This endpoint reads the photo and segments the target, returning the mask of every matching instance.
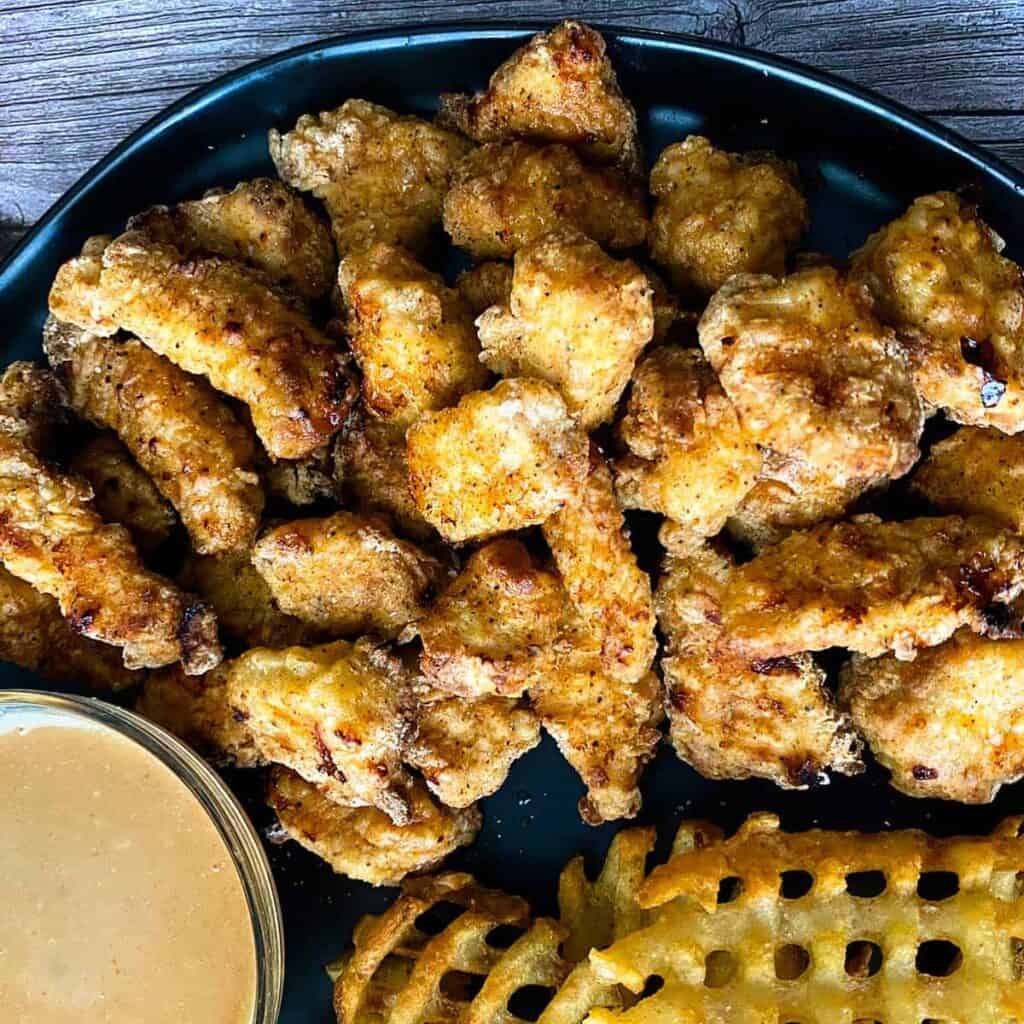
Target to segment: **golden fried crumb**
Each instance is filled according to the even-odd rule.
[[[513,268],[510,263],[498,261],[487,261],[459,273],[456,282],[456,288],[475,318],[493,305],[508,305],[512,290]]]

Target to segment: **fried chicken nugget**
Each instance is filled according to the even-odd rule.
[[[62,435],[68,423],[67,398],[65,390],[54,374],[28,361],[14,361],[7,366],[0,381],[0,432],[18,437],[36,454],[49,458],[57,452]]]
[[[410,490],[421,514],[450,542],[456,543],[540,524],[579,495],[588,470],[588,439],[569,415],[560,393],[547,382],[530,379],[505,379],[486,392],[475,392],[463,398],[456,407],[425,415],[407,432],[407,456]]]
[[[842,668],[839,696],[880,763],[892,772],[892,786],[911,796],[943,799],[972,804],[992,802],[1001,786],[1024,777],[1024,640],[991,640],[961,629],[945,644],[920,652],[915,660],[903,663],[890,654],[873,660],[857,655]]]
[[[808,206],[799,189],[796,167],[769,154],[734,154],[717,149],[703,136],[690,136],[683,141],[666,147],[651,171],[650,187],[656,201],[650,232],[650,251],[654,260],[669,271],[676,286],[689,292],[716,292],[734,273],[784,274],[787,256],[808,226]]]
[[[853,278],[864,283],[873,295],[878,317],[896,327],[909,352],[918,389],[929,407],[943,409],[959,423],[994,427],[1012,434],[1024,429],[1024,287],[1019,266],[1000,255],[1004,243],[979,217],[975,206],[954,193],[940,192],[917,199],[903,215],[873,234],[852,257]]]
[[[250,432],[206,382],[192,376],[136,339],[121,340],[93,335],[73,349],[63,368],[73,411],[96,425],[113,430],[179,515],[199,554],[219,554],[251,547],[264,507],[264,495],[255,469],[256,445]]]
[[[948,438],[934,445],[926,459],[919,465],[910,481],[911,491],[925,498],[942,512],[986,516],[1015,533],[1024,533],[1024,437],[1011,436],[992,429],[964,427]]]
[[[493,694],[517,697],[549,668],[548,650],[573,620],[565,588],[557,574],[538,566],[526,548],[517,540],[503,537],[484,546],[472,554],[457,577],[404,639],[419,635],[423,646],[419,669],[431,686],[464,697],[475,698]]]
[[[480,360],[480,347],[471,313],[456,290],[447,287],[440,276],[430,272],[400,248],[382,243],[352,253],[341,261],[337,281],[347,311],[346,326],[350,345],[362,373],[362,395],[367,410],[400,428],[406,428],[424,413],[454,404],[462,395],[486,386],[488,375]]]
[[[408,778],[402,766],[403,755],[414,730],[415,709],[408,677],[397,659],[366,639],[351,643],[343,640],[316,647],[295,647],[279,650],[256,648],[227,663],[228,700],[235,713],[247,724],[259,754],[268,761],[285,765],[319,787],[330,800],[351,806],[375,806],[400,825],[410,821],[410,809],[403,787]]]
[[[282,610],[332,635],[372,632],[393,638],[403,627],[421,616],[433,591],[444,580],[444,569],[439,561],[397,537],[380,521],[342,510],[327,517],[297,520],[266,531],[253,548],[252,561]]]
[[[331,341],[242,265],[220,257],[184,258],[178,250],[136,231],[127,233],[106,245],[90,239],[81,256],[62,265],[49,295],[52,315],[99,334],[110,335],[123,328],[189,373],[206,376],[215,388],[248,405],[256,432],[272,458],[302,458],[329,440],[341,426],[353,398],[343,361]]]
[[[40,436],[31,416],[25,420],[0,414],[0,561],[11,573],[56,600],[73,630],[87,637],[121,647],[126,668],[160,667],[180,659],[189,674],[202,674],[220,661],[215,619],[210,609],[156,574],[145,569],[124,527],[105,524],[91,504],[91,491],[83,481],[60,472],[31,449],[26,441]],[[0,411],[14,407],[6,394],[8,381],[18,379],[24,368],[13,363],[0,382]]]
[[[455,245],[468,251],[474,260],[509,259],[521,248],[553,232],[582,232],[608,249],[626,249],[643,244],[648,225],[642,188],[615,168],[590,166],[582,162],[577,154],[563,145],[540,146],[525,142],[487,144],[472,151],[457,164],[443,207],[443,225]]]
[[[516,253],[512,292],[509,304],[490,308],[477,319],[484,364],[504,376],[538,377],[560,388],[569,410],[587,432],[612,418],[619,398],[628,383],[637,357],[652,338],[654,325],[651,290],[645,275],[631,260],[617,261],[607,256],[596,243],[579,234],[546,236]]]
[[[87,638],[76,632],[62,616],[54,599],[38,591],[0,567],[0,658],[39,675],[42,679],[55,684],[83,684],[95,690],[123,690],[139,683],[143,674],[124,668],[118,649]]]
[[[474,95],[442,94],[439,123],[456,128],[480,143],[516,138],[540,139],[573,145],[594,162],[616,164],[630,172],[638,173],[641,165],[635,111],[621,91],[602,36],[587,25],[566,20],[547,33],[537,34],[499,67],[491,77],[487,91]]]
[[[637,364],[625,413],[618,427],[619,436],[629,452],[614,462],[616,493],[625,508],[641,508],[665,515],[688,528],[696,541],[717,534],[754,485],[763,460],[758,449],[742,431],[735,410],[700,350],[663,346],[656,348]]]
[[[406,757],[407,763],[421,772],[430,791],[448,808],[465,808],[497,791],[505,782],[512,764],[540,742],[540,724],[533,711],[514,700],[498,697],[487,697],[477,700],[447,697],[439,699],[432,698],[421,703],[417,717],[418,733]]]
[[[233,190],[211,190],[202,199],[183,202],[173,207],[156,206],[130,219],[127,229],[143,231],[158,241],[170,244],[188,255],[213,254],[246,263],[262,273],[267,280],[278,283],[305,300],[313,300],[327,293],[333,284],[336,265],[334,247],[329,229],[295,192],[282,182],[265,177],[239,183]]]
[[[451,852],[474,841],[482,822],[481,814],[475,807],[454,811],[436,804],[420,783],[411,783],[404,788],[403,795],[411,809],[411,823],[399,826],[376,808],[348,808],[335,803],[319,788],[292,771],[275,766],[268,790],[268,804],[276,812],[281,826],[288,836],[329,864],[336,873],[373,885],[396,885],[409,874],[426,872],[436,868]]]
[[[283,134],[272,128],[268,136],[270,155],[282,179],[294,188],[313,194],[324,203],[331,218],[335,242],[341,256],[377,241],[402,246],[416,253],[426,246],[431,228],[441,220],[441,206],[455,164],[472,146],[458,135],[413,116],[400,115],[382,106],[358,99],[349,99],[339,108],[316,115],[302,114],[292,130]]]
[[[918,458],[917,442],[923,428],[923,408],[914,388],[906,356],[893,334],[874,319],[859,288],[831,267],[818,266],[780,279],[749,275],[736,275],[713,296],[699,324],[700,344],[737,411],[742,427],[753,441],[782,455],[799,460],[840,484],[853,480],[895,478],[906,472]]]
[[[734,566],[728,557],[708,545],[667,557],[656,595],[659,624],[667,640],[667,654],[661,661],[672,745],[680,757],[708,779],[767,778],[783,788],[807,788],[824,779],[826,769],[853,775],[864,768],[859,756],[861,746],[847,716],[837,712],[825,685],[825,674],[809,654],[753,660],[732,645],[721,623],[722,596]]]
[[[161,494],[150,476],[134,461],[126,448],[113,434],[104,433],[89,442],[74,456],[69,465],[70,471],[86,480],[92,489],[94,506],[105,521],[120,524],[128,530],[136,546],[144,553],[151,553],[168,540],[177,522],[174,510]]]
[[[627,682],[639,682],[650,668],[656,652],[655,619],[650,579],[638,566],[615,494],[610,470],[596,446],[592,446],[589,473],[579,500],[567,505],[545,522],[542,529],[570,599],[582,621],[582,626],[599,651],[604,673]]]
[[[901,522],[883,522],[875,515],[864,515],[794,533],[730,574],[723,597],[722,622],[733,641],[752,657],[765,659],[839,646],[874,657],[891,650],[900,659],[911,660],[919,648],[938,645],[963,625],[980,633],[1003,634],[1008,616],[1005,606],[1024,589],[1024,541],[980,517],[919,518]]]
[[[475,318],[493,305],[508,305],[511,296],[513,277],[513,268],[510,263],[499,261],[486,261],[459,273],[456,280],[456,287],[463,300],[470,309]]]

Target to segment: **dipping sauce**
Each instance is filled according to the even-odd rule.
[[[253,929],[245,893],[232,856],[200,802],[174,773],[146,750],[109,728],[75,718],[0,715],[0,783],[4,799],[0,813],[0,1019],[21,1024],[252,1024],[256,996],[257,976]]]

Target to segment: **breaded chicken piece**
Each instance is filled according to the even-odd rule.
[[[336,873],[373,885],[396,885],[409,874],[425,872],[436,868],[451,852],[474,841],[483,821],[476,807],[455,811],[436,805],[420,782],[404,786],[403,795],[411,810],[411,824],[398,826],[376,808],[351,808],[338,805],[319,789],[292,771],[275,766],[268,790],[268,802],[288,836],[329,864]]]
[[[480,347],[470,310],[455,290],[447,287],[441,276],[430,272],[398,246],[379,244],[352,253],[342,260],[338,274],[338,284],[346,310],[346,326],[349,343],[362,373],[362,396],[367,410],[400,428],[406,428],[424,413],[454,404],[462,395],[486,386],[488,375],[480,360]]]
[[[83,685],[96,690],[123,690],[141,682],[143,674],[125,669],[118,649],[82,636],[63,618],[54,599],[40,592],[0,567],[0,660],[10,662],[34,673],[49,683]]]
[[[856,654],[842,669],[839,695],[880,763],[892,772],[892,786],[911,796],[978,804],[992,802],[1001,786],[1024,777],[1024,640],[991,640],[962,629],[944,644],[921,652],[913,662],[900,661],[890,654],[873,660]]]
[[[700,350],[661,345],[640,361],[634,372],[625,414],[618,426],[619,436],[629,452],[614,462],[616,491],[623,507],[645,509],[668,516],[687,528],[696,541],[717,534],[753,486],[762,462],[761,453],[742,430],[734,408]]]
[[[486,261],[459,273],[456,280],[456,287],[463,300],[470,309],[474,317],[478,316],[493,305],[508,305],[511,296],[513,277],[513,268],[510,263],[499,261]]]
[[[267,494],[298,507],[308,506],[325,500],[340,504],[342,496],[341,480],[336,477],[332,442],[328,442],[302,459],[272,462],[265,457],[261,469],[261,474]]]
[[[0,380],[0,432],[19,438],[35,453],[45,458],[53,456],[60,446],[61,436],[68,426],[67,395],[60,381],[52,372],[27,361],[14,361],[7,366]]]
[[[721,623],[722,595],[734,567],[729,557],[706,545],[681,555],[669,553],[655,594],[659,623],[667,641],[667,654],[661,661],[672,745],[680,757],[708,779],[767,778],[783,788],[805,788],[827,779],[826,770],[852,775],[862,770],[860,744],[846,716],[837,712],[825,684],[825,674],[808,653],[799,653],[786,657],[752,659],[733,646]]]
[[[151,553],[168,540],[178,520],[170,504],[160,493],[152,479],[134,460],[123,444],[112,433],[104,433],[87,443],[68,464],[71,471],[85,480],[92,487],[94,507],[106,522],[120,524],[128,530],[136,546],[144,553]]]
[[[991,635],[1005,635],[1008,615],[1005,606],[1024,589],[1024,541],[980,517],[919,518],[901,522],[884,522],[874,515],[863,515],[793,534],[731,573],[723,597],[722,622],[729,636],[753,658],[771,658],[839,646],[874,657],[891,650],[899,658],[911,660],[920,648],[938,645],[962,626]]]
[[[553,232],[582,232],[609,249],[628,249],[642,244],[647,235],[647,212],[641,186],[614,168],[589,166],[564,145],[535,145],[527,142],[490,143],[473,150],[457,164],[443,207],[443,225],[455,245],[468,251],[474,260],[510,259],[517,250]]]
[[[220,257],[186,258],[173,246],[156,242],[141,232],[128,232],[102,248],[92,239],[80,257],[62,265],[50,293],[51,313],[97,334],[110,335],[123,328],[187,372],[207,377],[215,388],[248,405],[257,434],[272,458],[302,458],[329,440],[340,427],[352,401],[351,383],[333,343],[242,265]]]
[[[264,507],[264,495],[255,471],[256,442],[249,430],[205,381],[193,377],[137,340],[93,336],[75,348],[62,368],[74,412],[98,426],[113,430],[158,489],[179,514],[198,554],[219,554],[252,546]]]
[[[189,554],[178,576],[179,584],[202,597],[215,611],[222,635],[248,647],[269,647],[276,648],[312,644],[325,639],[325,632],[281,611],[267,583],[252,564],[250,550],[214,557]]]
[[[551,550],[571,602],[581,618],[581,627],[597,648],[605,673],[627,682],[638,682],[650,668],[656,652],[655,623],[650,577],[638,566],[615,494],[610,470],[596,446],[592,446],[589,472],[581,497],[552,516],[543,524],[543,534]]]
[[[588,432],[613,417],[619,397],[628,383],[637,357],[652,338],[654,326],[651,291],[645,274],[631,260],[617,261],[607,256],[596,243],[579,234],[546,236],[516,252],[512,293],[508,305],[494,306],[477,319],[484,364],[503,376],[536,377],[558,386],[570,412]]]
[[[327,517],[297,520],[270,529],[255,543],[251,562],[268,585],[280,609],[331,635],[357,635],[370,632],[393,638],[404,626],[422,616],[433,591],[445,580],[442,564],[410,543],[396,538],[382,521],[341,510]]]
[[[282,182],[265,177],[239,183],[233,190],[210,190],[202,199],[183,202],[173,207],[155,206],[128,221],[128,230],[143,231],[158,241],[168,243],[188,255],[213,254],[246,263],[260,272],[268,281],[277,283],[306,300],[313,300],[327,293],[333,283],[336,266],[334,247],[328,227],[306,204],[303,199]]]
[[[766,153],[736,154],[716,149],[706,138],[694,135],[664,149],[651,171],[650,188],[656,202],[650,230],[650,249],[653,259],[669,272],[676,286],[689,292],[713,293],[735,273],[784,274],[787,258],[808,225],[808,206],[800,190],[795,166]]]
[[[418,732],[406,758],[408,764],[420,771],[430,791],[448,808],[466,808],[478,800],[497,792],[507,778],[512,764],[540,742],[540,725],[533,711],[514,700],[497,697],[468,700],[452,697],[432,699],[421,703],[417,717]]]
[[[472,554],[458,576],[410,632],[419,635],[423,646],[419,670],[433,687],[470,699],[492,694],[518,696],[549,668],[549,648],[573,620],[566,592],[558,575],[537,565],[526,548],[517,540],[503,537],[484,546]]]
[[[914,387],[906,356],[890,330],[881,326],[870,313],[861,289],[832,268],[819,266],[779,279],[766,276],[736,275],[713,296],[699,323],[700,344],[737,412],[743,429],[753,441],[831,477],[838,486],[851,480],[895,478],[906,472],[918,457],[917,442],[923,428],[924,412]]]
[[[420,512],[449,542],[457,543],[540,524],[579,495],[588,470],[588,439],[568,413],[560,393],[547,382],[530,379],[506,379],[485,392],[475,392],[463,398],[455,407],[425,416],[407,432],[407,457],[410,490]]]
[[[1007,529],[1024,535],[1024,437],[1011,436],[992,429],[964,427],[948,438],[934,445],[926,459],[919,465],[910,481],[910,490],[923,497],[942,512],[986,516]]]
[[[149,673],[134,706],[135,711],[179,737],[214,763],[232,765],[242,768],[258,767],[266,763],[257,748],[254,737],[245,719],[232,708],[229,699],[230,662],[224,663],[201,677],[186,676],[177,666]]]
[[[574,145],[593,162],[617,164],[629,172],[638,173],[641,165],[635,111],[620,89],[602,36],[589,26],[573,21],[564,21],[548,32],[537,34],[507,60],[492,74],[487,91],[475,95],[441,94],[440,123],[456,128],[480,143],[515,138],[540,139]]]
[[[401,762],[414,730],[415,709],[408,676],[397,659],[368,639],[352,642],[342,640],[316,647],[295,647],[278,650],[255,648],[228,663],[228,703],[251,730],[257,751],[267,761],[283,764],[320,787],[329,799],[352,806],[376,806],[397,823],[408,823],[411,814],[403,789],[407,777]]]
[[[360,99],[349,99],[341,107],[315,115],[303,114],[290,132],[283,134],[271,128],[268,138],[270,154],[281,178],[296,189],[313,194],[324,203],[330,215],[335,242],[341,256],[374,242],[400,245],[416,253],[426,246],[431,228],[441,221],[441,202],[448,189],[454,165],[472,146],[457,134],[421,120]]]
[[[940,192],[917,199],[903,215],[875,233],[852,258],[853,278],[865,284],[874,298],[877,316],[896,328],[908,350],[918,389],[929,407],[944,409],[951,418],[963,424],[994,427],[1012,434],[1024,429],[1024,287],[1019,266],[1000,255],[1004,243],[979,216],[974,205],[952,192]]]

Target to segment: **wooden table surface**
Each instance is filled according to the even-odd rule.
[[[94,0],[0,0],[0,254],[12,244],[84,171],[137,126],[190,89],[252,60],[322,37],[406,24],[520,18],[553,20],[570,15],[609,25],[678,31],[741,44],[799,60],[865,85],[939,120],[1021,167],[1024,159],[1024,3],[989,0],[657,0],[581,0],[577,3],[421,0]]]

